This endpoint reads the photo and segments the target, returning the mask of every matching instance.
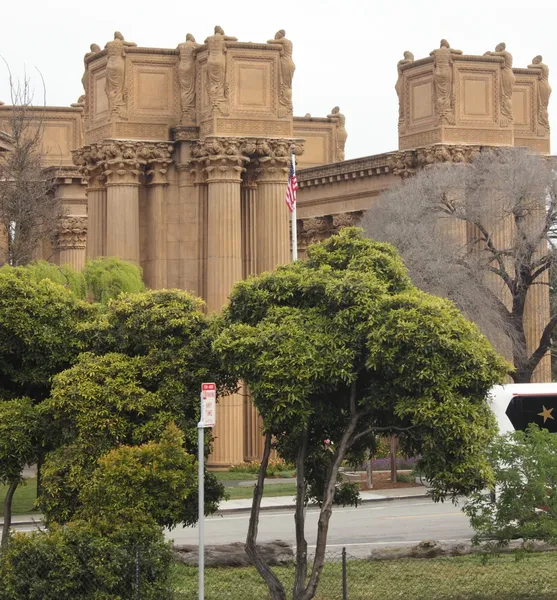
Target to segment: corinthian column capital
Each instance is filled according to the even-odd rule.
[[[222,182],[240,182],[242,174],[245,169],[244,165],[250,160],[244,153],[242,146],[243,140],[236,138],[208,138],[198,142],[193,149],[193,161],[202,166],[207,178],[207,183]]]
[[[87,238],[87,216],[74,216],[70,215],[65,217],[61,220],[56,237],[56,243],[59,250],[78,249],[85,249]]]

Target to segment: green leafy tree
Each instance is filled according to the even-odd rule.
[[[201,381],[215,380],[221,393],[235,388],[236,379],[223,370],[218,357],[211,347],[214,322],[201,312],[201,302],[186,292],[165,290],[123,295],[109,302],[104,312],[84,329],[84,342],[90,351],[82,354],[75,365],[55,378],[51,396],[44,406],[45,413],[58,437],[59,448],[49,455],[45,465],[42,491],[39,502],[48,519],[62,523],[69,521],[81,507],[80,491],[98,467],[98,459],[120,445],[137,446],[159,438],[172,420],[184,434],[183,448],[189,455],[197,456],[197,423],[199,419],[199,393]],[[206,473],[206,513],[214,512],[225,491],[213,475]],[[186,497],[181,523],[191,524],[197,521],[197,499],[194,493]],[[210,453],[211,439],[207,433],[205,452]]]
[[[78,355],[80,344],[78,332],[81,322],[89,317],[90,306],[78,300],[71,291],[47,279],[37,279],[29,269],[5,267],[0,270],[0,436],[0,480],[9,486],[5,500],[4,521],[4,533],[9,530],[11,518],[11,502],[17,487],[22,481],[21,473],[25,465],[36,461],[40,464],[43,453],[50,443],[48,429],[38,427],[35,409],[49,394],[53,376],[71,365]],[[7,539],[5,534],[3,538],[4,545]]]
[[[74,296],[71,291],[47,279],[36,281],[32,275],[24,269],[5,268],[0,270],[0,398],[19,397],[30,397],[36,402],[43,400],[49,394],[52,377],[72,364],[80,351],[79,328],[91,313],[91,307]]]
[[[551,433],[535,424],[531,424],[526,431],[516,431],[496,438],[489,447],[488,455],[494,471],[495,494],[487,494],[481,491],[477,491],[470,495],[464,507],[464,511],[470,518],[472,527],[476,530],[475,542],[484,539],[497,540],[499,544],[506,545],[511,539],[520,538],[527,540],[545,540],[552,543],[557,542],[557,435]]]
[[[183,450],[184,438],[183,433],[171,422],[163,433],[159,442],[151,442],[138,446],[121,446],[109,452],[98,461],[99,465],[93,472],[92,477],[85,484],[80,493],[81,501],[80,517],[89,520],[100,514],[110,519],[117,519],[130,522],[148,515],[160,526],[173,527],[176,523],[187,520],[188,499],[196,488],[197,465],[194,458]]]
[[[93,301],[105,303],[112,298],[116,298],[121,292],[134,293],[144,291],[145,287],[142,278],[142,272],[141,268],[131,262],[125,261],[115,257],[102,257],[88,261],[83,273],[86,281],[88,291]]]
[[[29,397],[20,399],[0,401],[0,484],[7,485],[8,489],[4,502],[4,519],[1,543],[2,550],[7,547],[11,522],[12,502],[15,491],[22,481],[22,472],[25,466],[36,461],[39,450],[40,430],[40,421],[38,413]]]
[[[28,264],[24,267],[15,267],[15,270],[21,272],[29,274],[33,280],[38,282],[45,279],[55,282],[71,290],[78,299],[87,300],[87,289],[85,279],[82,273],[75,271],[70,265],[56,265],[43,260],[39,260]],[[0,270],[7,271],[14,269],[8,265],[4,265]]]
[[[411,283],[402,262],[392,246],[365,240],[360,229],[346,228],[325,242],[308,249],[308,261],[288,265],[237,284],[223,317],[223,329],[214,344],[226,365],[248,384],[264,422],[265,448],[254,496],[246,546],[247,551],[268,586],[273,600],[286,599],[284,587],[259,553],[256,542],[264,477],[273,442],[281,457],[296,464],[297,482],[295,521],[297,551],[293,599],[309,600],[315,596],[324,563],[329,522],[334,502],[356,503],[357,491],[338,484],[338,470],[343,460],[360,461],[380,433],[398,433],[403,450],[422,456],[419,466],[431,482],[436,500],[482,487],[491,476],[484,450],[495,430],[494,419],[485,398],[490,387],[501,381],[510,366],[497,355],[473,323],[467,322],[451,303],[416,290]],[[309,496],[317,499],[320,506],[314,561],[308,572],[304,506]]]

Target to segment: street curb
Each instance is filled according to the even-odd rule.
[[[390,502],[398,500],[408,500],[429,498],[428,493],[422,493],[420,494],[412,494],[401,496],[387,496],[379,498],[370,498],[360,500],[359,504],[365,504],[381,502]],[[237,508],[228,508],[218,510],[213,514],[220,515],[231,513],[240,513],[251,512],[251,507],[239,507]],[[263,512],[275,510],[282,510],[296,508],[294,503],[271,506],[260,507],[260,512]],[[43,523],[42,518],[30,521],[12,521],[12,527],[34,525]],[[317,503],[313,503],[308,506],[311,507],[317,507]],[[0,528],[3,524],[3,521],[0,522]]]
[[[11,524],[12,528],[16,526],[21,526],[38,525],[36,524],[42,525],[43,523],[42,519],[35,519],[37,520],[27,521],[13,521],[13,519]],[[0,527],[3,527],[4,522],[0,520]]]
[[[422,499],[430,497],[426,492],[421,494],[414,494],[402,496],[387,496],[380,498],[375,498],[363,499],[359,501],[359,505],[364,504],[382,502],[389,502],[399,500],[403,500]],[[261,507],[259,512],[263,512],[275,510],[282,510],[295,508],[295,504],[291,503],[289,504],[285,504]],[[251,507],[241,507],[237,508],[229,508],[221,510],[217,510],[216,515],[223,515],[229,513],[234,513],[251,512]],[[308,506],[311,507],[317,507],[317,503],[313,503]]]

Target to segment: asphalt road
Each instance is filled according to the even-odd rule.
[[[332,552],[345,546],[350,554],[364,554],[374,547],[414,544],[426,539],[442,541],[470,540],[473,534],[467,519],[458,506],[451,503],[438,504],[425,500],[402,500],[368,503],[356,508],[335,508],[331,519],[327,546]],[[235,513],[210,517],[205,520],[205,544],[223,544],[245,540],[250,514]],[[293,545],[295,540],[293,514],[291,510],[262,511],[259,526],[258,541],[284,540]],[[198,538],[197,528],[177,528],[167,533],[167,537],[174,540],[176,544],[197,544]],[[308,508],[306,527],[308,543],[311,551],[314,541],[319,510]]]

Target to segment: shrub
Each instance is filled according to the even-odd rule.
[[[84,271],[84,275],[87,285],[88,290],[94,301],[105,303],[111,298],[115,298],[122,292],[134,293],[143,291],[145,288],[142,278],[142,272],[141,268],[134,264],[114,257],[100,258],[88,261]]]
[[[47,532],[17,533],[13,535],[8,551],[0,555],[0,600],[121,600],[137,598],[138,585],[142,600],[162,600],[172,598],[169,588],[169,578],[172,556],[169,544],[165,542],[161,530],[148,522],[114,526],[114,524],[100,521],[90,522],[78,521],[62,527],[55,527]]]
[[[266,473],[266,477],[272,478],[275,477],[289,477],[295,470],[295,465],[287,462],[280,458],[278,459],[271,459],[269,462]],[[229,470],[231,472],[246,473],[250,473],[254,474],[258,473],[260,466],[260,461],[253,461],[251,462],[243,463],[231,466]]]

